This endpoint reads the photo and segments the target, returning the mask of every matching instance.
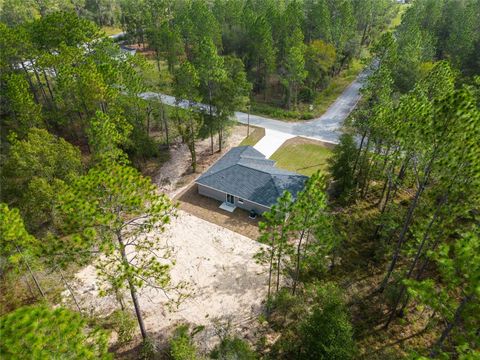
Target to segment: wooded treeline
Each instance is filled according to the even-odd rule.
[[[369,262],[378,266],[386,266],[381,280],[373,294],[384,307],[387,315],[383,321],[384,330],[421,304],[429,309],[427,326],[440,326],[438,339],[424,355],[452,358],[474,358],[479,355],[479,316],[471,316],[479,311],[478,287],[479,279],[478,254],[479,241],[480,147],[480,68],[478,63],[480,46],[480,3],[476,1],[423,1],[415,1],[407,10],[398,29],[392,34],[385,34],[371,51],[376,61],[364,90],[361,103],[350,119],[350,133],[343,135],[339,146],[335,149],[331,171],[338,203],[350,210],[367,203],[375,209],[357,236],[371,243],[375,250]]]
[[[3,336],[0,345],[0,356],[19,359],[27,357],[46,358],[61,356],[68,358],[110,358],[106,336],[94,318],[89,317],[70,284],[74,269],[95,262],[102,285],[99,293],[116,295],[119,309],[112,319],[122,342],[133,338],[134,326],[132,318],[136,319],[147,350],[153,353],[154,347],[146,333],[137,293],[138,289],[147,286],[165,290],[171,289],[169,271],[171,264],[169,247],[156,237],[146,236],[150,232],[160,235],[175,212],[174,204],[134,167],[139,161],[157,156],[160,152],[159,143],[149,135],[154,123],[167,127],[162,104],[156,100],[149,102],[137,96],[145,89],[142,74],[147,65],[142,57],[127,55],[101,32],[97,25],[70,12],[55,12],[14,26],[0,23],[1,138],[1,187],[0,228],[2,315],[0,327]],[[63,289],[67,292],[78,314],[66,309],[52,310],[51,306],[60,302]],[[26,345],[23,341],[22,330],[31,341]],[[175,286],[175,291],[182,291],[180,284]],[[130,300],[122,298],[127,290]],[[133,304],[135,318],[129,307]]]
[[[360,54],[361,50],[386,29],[398,9],[391,0],[351,0],[262,1],[231,0],[209,1],[126,0],[78,1],[53,0],[46,2],[38,1],[26,2],[22,5],[7,0],[3,7],[2,18],[5,23],[14,25],[25,22],[37,14],[45,15],[55,10],[74,11],[81,17],[95,21],[99,26],[112,25],[125,30],[128,43],[137,43],[145,49],[153,51],[159,66],[161,61],[167,62],[169,71],[173,73],[176,66],[185,60],[194,62],[203,41],[212,41],[219,54],[239,57],[245,65],[248,79],[253,85],[253,93],[249,96],[272,100],[275,105],[282,104],[287,108],[296,107],[300,100],[311,103],[317,92],[326,88],[331,78],[335,76]]]

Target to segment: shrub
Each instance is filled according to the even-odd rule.
[[[252,350],[250,346],[246,341],[236,337],[227,337],[218,345],[214,349],[210,355],[212,359],[227,360],[253,360],[257,359],[256,353]]]
[[[118,342],[123,345],[128,343],[132,340],[134,336],[136,323],[134,318],[131,314],[121,310],[115,310],[111,315],[112,325],[113,329],[117,332],[118,336]]]
[[[352,336],[353,332],[348,317],[342,294],[339,288],[333,284],[327,283],[316,289],[316,300],[311,315],[302,322],[299,327],[298,332],[300,340],[300,346],[298,359],[338,359],[347,360],[353,357],[355,349],[355,344]]]
[[[188,325],[180,325],[175,331],[174,335],[170,341],[170,353],[171,359],[176,360],[197,360],[197,350],[195,345],[193,342],[191,334],[189,333],[189,329]]]
[[[143,340],[141,347],[140,355],[140,359],[145,360],[150,360],[155,358],[155,353],[156,355],[157,351],[155,344],[151,338],[147,338]]]
[[[314,99],[315,95],[315,91],[308,87],[305,87],[301,89],[298,96],[300,101],[303,102],[308,103],[312,103]]]

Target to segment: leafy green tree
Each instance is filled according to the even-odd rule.
[[[480,13],[478,9],[479,4],[478,1],[468,1],[464,2],[448,1],[444,5],[442,17],[439,27],[443,30],[439,37],[440,44],[439,49],[443,52],[442,57],[451,58],[454,65],[463,70],[468,74],[473,74],[478,67],[473,60],[475,56],[475,48],[478,44],[480,40],[480,36],[478,31],[480,24],[478,17]]]
[[[306,10],[304,25],[304,31],[307,42],[311,42],[317,39],[326,42],[332,42],[331,25],[331,15],[327,0],[307,0],[304,5]]]
[[[355,343],[352,337],[353,333],[352,325],[350,324],[347,311],[341,291],[334,284],[328,283],[315,289],[315,297],[316,301],[313,307],[311,315],[302,322],[299,327],[299,348],[298,359],[349,359],[353,358],[355,351]]]
[[[218,55],[216,46],[211,39],[205,38],[200,43],[199,53],[195,59],[194,65],[197,71],[200,83],[200,92],[203,102],[209,106],[208,117],[208,123],[211,141],[211,149],[212,155],[214,150],[213,148],[214,120],[213,113],[215,104],[214,101],[214,96],[216,91],[227,76],[224,65],[224,59]]]
[[[32,268],[31,253],[35,251],[39,245],[35,238],[29,234],[26,230],[18,209],[10,209],[5,203],[0,203],[0,251],[7,264],[12,267],[18,272],[22,272],[23,266],[26,268],[41,296],[45,298],[45,293]]]
[[[105,163],[99,168],[93,168],[85,175],[76,179],[59,197],[59,211],[65,220],[66,226],[64,230],[72,239],[77,246],[71,249],[63,249],[66,255],[75,256],[79,250],[88,251],[96,248],[104,255],[97,263],[97,269],[101,278],[113,289],[120,290],[126,287],[129,290],[142,336],[145,340],[148,338],[137,293],[139,288],[150,286],[161,289],[166,289],[170,282],[168,258],[169,252],[157,237],[149,234],[161,233],[174,213],[174,207],[166,195],[159,195],[150,180],[141,176],[135,169],[122,165]]]
[[[6,160],[4,164],[3,174],[5,187],[2,196],[10,203],[18,207],[25,217],[28,228],[33,231],[37,231],[45,225],[51,224],[53,220],[53,211],[55,199],[55,195],[59,190],[62,182],[71,182],[82,170],[82,163],[79,149],[75,147],[63,139],[55,136],[42,129],[32,128],[23,141],[11,137],[11,146]]]
[[[16,74],[9,74],[6,79],[5,91],[6,109],[10,116],[8,123],[8,127],[19,134],[21,137],[25,136],[29,129],[33,127],[42,127],[43,123],[41,111],[41,106],[35,102],[27,81],[22,75]]]
[[[70,2],[75,6],[77,14],[87,17],[94,21],[95,23],[101,27],[104,26],[113,26],[119,24],[119,16],[120,8],[119,1],[113,0],[78,0]]]
[[[246,8],[244,11],[244,25],[249,46],[246,50],[247,53],[246,66],[249,73],[249,79],[256,84],[256,86],[265,90],[264,94],[266,94],[269,78],[275,71],[276,59],[276,49],[274,45],[272,34],[272,28],[266,17],[262,15],[256,15],[252,9],[249,17]]]
[[[33,0],[29,0],[20,2],[15,0],[6,0],[2,2],[2,6],[0,10],[0,21],[10,26],[18,25],[26,22],[32,19],[36,16],[38,16],[38,10],[36,2]]]
[[[353,5],[351,0],[341,0],[339,1],[329,1],[330,12],[332,20],[331,21],[331,25],[332,43],[336,46],[338,62],[335,70],[338,73],[344,66],[354,55],[356,53],[357,41],[355,34],[356,22]]]
[[[23,359],[28,358],[41,359],[50,358],[73,359],[112,359],[112,355],[108,353],[108,339],[106,334],[99,330],[89,328],[83,318],[78,314],[63,308],[52,309],[44,305],[22,307],[0,318],[0,330],[2,337],[0,344],[0,356],[10,359]]]
[[[189,62],[185,60],[175,72],[174,89],[174,94],[178,102],[188,98],[190,105],[184,110],[176,109],[177,123],[178,130],[188,147],[191,155],[191,163],[193,172],[195,172],[197,164],[195,142],[202,124],[201,119],[191,105],[200,99],[199,90],[200,81],[195,67]],[[185,121],[182,120],[180,113],[185,115]]]
[[[291,263],[294,264],[292,294],[295,295],[296,289],[301,277],[301,270],[305,262],[307,262],[306,257],[311,257],[311,252],[321,262],[332,248],[332,244],[328,243],[331,237],[325,229],[329,227],[329,220],[326,211],[325,178],[319,171],[310,177],[306,183],[304,189],[299,193],[291,211],[292,225],[299,234],[295,252]],[[310,237],[317,237],[316,241],[311,241]]]
[[[106,114],[100,111],[97,111],[96,116],[90,120],[89,128],[87,130],[89,140],[90,148],[94,156],[97,161],[115,161],[125,159],[125,153],[121,150],[121,146],[129,143],[129,138],[132,128],[130,124],[120,117],[114,121]]]
[[[381,31],[386,27],[392,14],[392,2],[385,0],[366,0],[362,1],[353,1],[355,18],[357,19],[357,30],[361,35],[360,45],[364,45],[369,43],[371,39],[375,37]]]
[[[315,40],[306,47],[305,58],[305,68],[308,73],[307,81],[313,89],[324,88],[327,86],[334,65],[336,61],[336,52],[334,46],[321,40]]]
[[[355,187],[354,174],[354,167],[357,151],[357,147],[354,139],[352,135],[347,133],[341,135],[339,144],[334,148],[332,157],[329,159],[330,173],[335,182],[334,184],[335,192],[341,202],[347,202],[354,194]]]
[[[305,68],[305,46],[303,43],[303,35],[298,27],[289,40],[284,61],[284,68],[283,83],[286,88],[286,103],[288,110],[291,106],[292,98],[295,109],[298,102],[298,95],[299,87],[302,85],[308,74]]]
[[[433,34],[422,30],[419,24],[415,23],[413,19],[409,21],[403,21],[397,32],[398,50],[398,57],[397,70],[393,73],[396,87],[403,93],[407,92],[412,89],[415,84],[422,76],[422,63],[432,60],[434,53],[434,49],[433,45],[434,41]],[[405,19],[409,19],[411,8],[405,13]]]
[[[122,29],[127,33],[127,37],[132,41],[134,41],[145,48],[145,32],[147,17],[145,13],[146,6],[145,5],[145,0],[138,1],[134,0],[121,0],[119,2],[121,10],[121,19]]]
[[[204,42],[207,39],[213,43],[216,48],[221,48],[222,38],[221,30],[220,26],[206,0],[200,0],[198,1],[190,1],[179,4],[176,18],[178,22],[178,28],[182,35],[183,42],[185,46],[185,50],[188,60],[195,63],[196,57],[203,52]]]
[[[158,70],[160,71],[160,60],[163,56],[167,61],[169,70],[173,75],[175,67],[178,63],[181,56],[184,55],[184,46],[179,29],[168,22],[164,22],[160,27],[156,26],[153,28],[148,30],[147,35],[149,46],[155,50]]]
[[[287,190],[277,201],[270,211],[263,214],[264,221],[259,223],[260,235],[259,241],[269,246],[261,249],[255,256],[257,261],[264,264],[268,264],[269,268],[267,302],[267,307],[269,310],[271,303],[272,288],[275,284],[275,292],[279,292],[280,280],[280,276],[282,272],[282,262],[285,257],[292,253],[293,248],[289,240],[293,229],[292,224],[289,218],[293,203],[292,195]],[[276,281],[273,277],[276,271]]]
[[[86,44],[102,36],[99,29],[95,24],[88,20],[78,17],[75,13],[59,11],[60,12],[54,12],[38,19],[36,19],[27,27],[30,33],[33,42],[38,49],[51,51],[55,50],[59,50],[62,45],[70,47],[77,46],[81,44]],[[55,31],[61,27],[62,31]]]
[[[249,96],[251,89],[251,84],[248,82],[243,63],[239,58],[228,56],[223,59],[227,76],[219,83],[214,92],[215,118],[217,124],[216,128],[218,132],[219,140],[219,152],[223,149],[225,127],[228,121],[237,109],[244,107],[249,101],[248,95]]]
[[[473,348],[478,345],[478,322],[473,315],[480,310],[478,302],[479,291],[478,286],[480,279],[480,239],[478,233],[467,233],[451,244],[443,244],[438,251],[430,253],[439,268],[443,281],[436,283],[431,279],[423,281],[406,281],[410,293],[421,302],[435,310],[442,318],[446,325],[431,350],[430,357],[434,358],[443,350],[446,340],[456,331],[462,344],[473,344]],[[462,323],[461,330],[458,326]]]

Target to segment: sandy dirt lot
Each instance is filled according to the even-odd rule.
[[[214,138],[214,154],[211,155],[210,138],[198,141],[196,144],[197,160],[197,169],[196,173],[192,173],[191,168],[191,156],[187,146],[184,144],[177,144],[172,146],[170,150],[170,159],[162,166],[157,175],[152,177],[152,181],[158,186],[160,191],[164,192],[173,198],[177,194],[184,190],[195,178],[199,176],[212,164],[222,156],[232,147],[238,146],[246,136],[247,131],[247,127],[243,125],[236,125],[231,129],[224,148],[220,154],[218,151],[217,137]]]
[[[184,300],[176,310],[168,311],[166,306],[168,299],[162,291],[143,288],[140,292],[140,301],[147,329],[159,343],[163,343],[177,324],[186,323],[205,326],[205,330],[195,337],[202,349],[210,348],[218,340],[214,334],[214,319],[230,320],[236,333],[247,338],[251,338],[262,307],[262,301],[266,296],[267,273],[265,268],[255,263],[252,257],[260,248],[260,244],[244,236],[191,215],[179,209],[178,215],[160,238],[172,247],[176,263],[171,270],[172,284],[187,282],[190,296]],[[119,307],[113,296],[102,297],[98,295],[99,284],[93,266],[88,266],[77,274],[76,292],[84,309],[102,317]],[[170,297],[174,300],[177,295],[171,292]],[[129,298],[126,292],[125,299]]]

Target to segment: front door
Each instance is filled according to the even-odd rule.
[[[234,200],[234,196],[230,194],[227,194],[226,197],[226,202],[230,204],[234,205],[235,201]]]

